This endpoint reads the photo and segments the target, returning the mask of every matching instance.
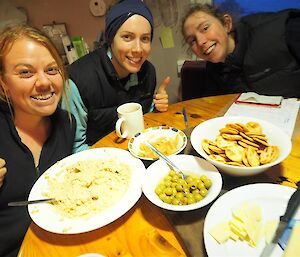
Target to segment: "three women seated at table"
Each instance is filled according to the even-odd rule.
[[[210,5],[205,5],[199,4],[192,7],[186,14],[182,23],[182,32],[185,40],[188,44],[195,55],[206,61],[206,70],[209,80],[206,84],[209,85],[210,94],[214,95],[252,91],[260,94],[273,95],[280,95],[286,97],[300,97],[300,9],[291,9],[273,13],[259,13],[243,17],[239,22],[233,24],[231,15],[220,10]]]
[[[150,52],[153,33],[153,16],[144,3],[138,0],[124,0],[112,7],[106,16],[105,43],[102,47],[83,57],[71,65],[69,70],[71,91],[68,96],[63,93],[67,79],[62,62],[52,43],[39,31],[27,26],[16,26],[1,33],[0,38],[0,204],[0,256],[16,256],[23,238],[30,223],[30,219],[26,207],[7,207],[7,202],[27,199],[34,182],[45,170],[59,160],[71,154],[73,150],[83,150],[114,129],[117,116],[116,109],[120,104],[133,101],[141,103],[145,112],[150,111],[153,106],[159,111],[166,111],[168,107],[168,97],[166,89],[170,81],[168,76],[155,93],[156,81],[155,69],[151,63],[146,60]],[[299,33],[292,33],[299,25],[299,14],[297,10],[284,11],[277,14],[258,15],[243,18],[234,30],[230,14],[217,13],[212,7],[199,5],[188,12],[183,22],[182,30],[186,40],[195,54],[208,61],[207,70],[214,82],[213,86],[216,94],[249,91],[270,95],[299,96],[298,84],[300,80],[298,37]],[[73,115],[61,110],[58,106],[62,93],[64,96],[63,108],[70,107],[77,120],[77,126]],[[75,146],[73,147],[76,126],[77,130]]]

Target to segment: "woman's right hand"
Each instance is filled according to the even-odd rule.
[[[1,159],[0,157],[0,188],[3,184],[3,180],[4,182],[5,175],[7,171],[5,165],[6,164],[4,159]]]

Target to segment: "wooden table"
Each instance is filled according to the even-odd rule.
[[[58,235],[43,230],[34,224],[31,225],[26,235],[19,253],[19,257],[48,256],[58,256],[74,257],[87,252],[97,252],[109,257],[118,256],[135,256],[139,257],[160,256],[186,256],[201,257],[206,255],[203,245],[202,229],[204,219],[210,205],[198,210],[186,212],[174,212],[162,210],[155,206],[142,196],[135,206],[127,213],[114,222],[102,228],[86,233],[75,235]],[[182,107],[186,107],[189,124],[191,128],[208,119],[218,116],[222,116],[238,95],[226,95],[220,96],[208,97],[185,101],[171,105],[166,113],[149,113],[145,115],[145,127],[168,125],[184,130],[185,126],[183,122]],[[299,114],[292,139],[293,147],[290,156],[282,163],[262,174],[252,177],[229,177],[222,174],[224,182],[223,189],[226,191],[240,185],[258,182],[277,182],[279,177],[285,177],[290,180],[282,183],[291,186],[296,186],[293,182],[300,180],[300,129],[300,119]],[[128,139],[120,143],[114,131],[96,143],[93,147],[114,147],[127,149]],[[189,153],[198,155],[191,148]]]

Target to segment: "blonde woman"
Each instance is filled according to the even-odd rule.
[[[20,245],[31,221],[26,207],[7,207],[7,202],[26,200],[33,185],[40,175],[48,168],[59,160],[71,154],[75,133],[75,121],[70,114],[57,107],[64,89],[66,78],[63,65],[59,55],[52,43],[40,31],[25,25],[19,25],[5,29],[0,35],[0,156],[0,247],[0,257],[17,256]]]

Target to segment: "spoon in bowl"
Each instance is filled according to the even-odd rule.
[[[162,159],[164,160],[169,167],[180,175],[182,179],[186,179],[188,176],[183,173],[169,158],[157,149],[150,143],[147,141],[145,141],[144,144],[148,147]]]

